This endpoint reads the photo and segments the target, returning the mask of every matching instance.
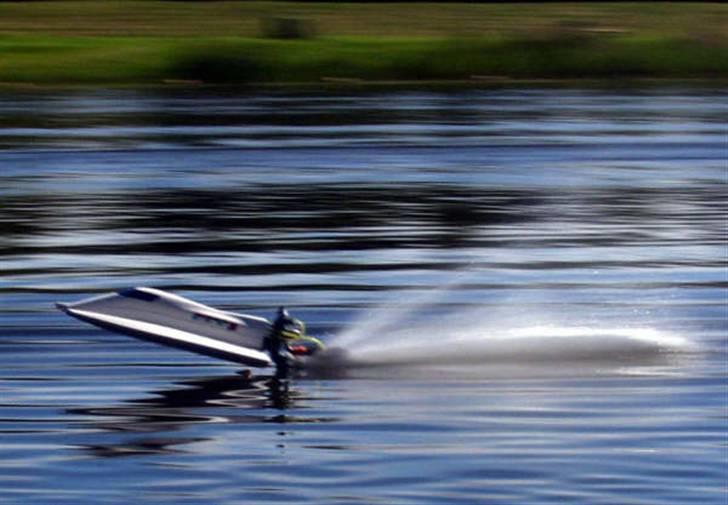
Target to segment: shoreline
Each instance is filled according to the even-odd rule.
[[[22,92],[69,92],[95,90],[201,91],[238,93],[242,94],[282,90],[299,91],[351,90],[365,92],[381,90],[449,90],[542,89],[657,89],[680,88],[728,90],[728,77],[724,78],[662,78],[600,79],[589,78],[577,79],[513,79],[503,78],[496,80],[441,80],[437,81],[409,80],[352,81],[344,80],[303,81],[299,82],[261,82],[236,84],[173,82],[117,83],[34,83],[0,82],[0,94]]]

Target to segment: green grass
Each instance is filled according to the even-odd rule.
[[[173,37],[220,36],[255,37],[260,34],[261,20],[272,17],[285,17],[309,20],[321,36],[445,37],[512,35],[532,34],[570,27],[617,30],[649,35],[691,36],[727,39],[728,35],[728,6],[717,3],[630,2],[496,3],[384,3],[236,1],[90,0],[55,0],[57,1],[0,2],[0,34],[42,34],[82,36],[169,36]]]
[[[8,83],[75,84],[91,83],[108,84],[156,83],[175,80],[198,81],[207,83],[314,82],[330,79],[353,79],[367,81],[464,80],[486,78],[535,79],[616,78],[728,78],[728,60],[726,48],[684,39],[624,36],[606,38],[575,38],[571,37],[527,39],[474,38],[462,39],[408,38],[379,39],[354,37],[305,40],[279,40],[236,38],[197,38],[193,40],[170,38],[135,37],[62,37],[0,36],[0,81]]]
[[[329,79],[351,79],[367,81],[420,81],[495,78],[518,79],[642,78],[728,78],[728,6],[717,4],[630,3],[466,4],[351,4],[343,3],[110,1],[0,2],[0,82],[24,84],[135,84],[185,80],[211,83],[314,82]],[[277,16],[304,20],[317,36],[303,39],[281,40],[262,37],[262,20]]]
[[[91,83],[123,83],[142,82],[164,78],[165,68],[169,63],[171,46],[168,42],[162,43],[157,39],[137,38],[92,38],[70,37],[28,36],[0,36],[0,82],[52,84]]]

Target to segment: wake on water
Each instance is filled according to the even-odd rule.
[[[389,370],[452,368],[486,371],[490,374],[526,375],[575,371],[595,373],[631,366],[666,364],[693,347],[686,338],[637,323],[633,326],[604,324],[592,318],[559,317],[544,310],[535,310],[532,304],[525,310],[518,310],[513,302],[506,305],[471,307],[446,310],[435,299],[447,293],[441,289],[412,302],[400,307],[385,305],[368,311],[343,332],[329,340],[328,345],[333,352],[325,353],[315,364],[344,371]]]

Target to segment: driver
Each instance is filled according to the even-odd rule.
[[[277,368],[277,377],[281,378],[287,376],[289,368],[294,357],[304,355],[309,356],[325,348],[321,341],[313,337],[305,335],[305,326],[303,322],[291,316],[284,307],[280,307],[275,320],[268,335],[264,340],[263,349],[267,351]]]
[[[305,332],[305,326],[302,321],[291,316],[283,306],[278,309],[277,318],[273,324],[272,333],[277,334],[281,338],[285,340],[294,340],[303,337]]]
[[[293,340],[300,339],[304,334],[304,324],[299,320],[292,317],[284,307],[280,307],[270,332],[264,342],[264,349],[268,351],[277,368],[277,375],[283,377],[287,376],[289,365],[287,343]]]

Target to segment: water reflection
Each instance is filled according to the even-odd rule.
[[[572,245],[592,245],[606,239],[612,244],[638,243],[645,239],[671,239],[670,230],[683,234],[685,225],[714,226],[715,230],[694,228],[695,238],[708,240],[718,231],[727,209],[720,186],[696,184],[688,188],[641,188],[619,187],[585,191],[572,190],[564,196],[537,189],[495,189],[429,184],[406,186],[391,184],[366,185],[322,184],[293,185],[273,184],[265,186],[240,186],[224,189],[156,191],[152,190],[90,195],[36,194],[4,197],[0,225],[5,239],[1,252],[10,255],[51,250],[63,239],[65,252],[73,254],[187,254],[211,252],[258,252],[272,250],[361,250],[388,247],[461,247],[465,245],[496,246],[519,245],[515,241],[540,239],[535,233],[543,228],[539,223],[556,222],[573,227],[565,238],[555,233],[538,241],[557,246],[566,239]],[[518,226],[521,237],[508,235],[509,229]],[[586,224],[592,228],[590,233],[582,233]]]
[[[575,270],[594,282],[593,272],[608,270],[615,287],[633,286],[636,271],[643,283],[666,277],[666,268],[693,269],[715,268],[725,238],[725,126],[720,113],[726,93],[707,89],[682,93],[678,91],[462,90],[458,92],[275,92],[252,95],[231,94],[223,90],[147,92],[119,91],[72,95],[31,93],[0,99],[0,199],[0,254],[8,281],[0,292],[91,291],[132,283],[156,285],[170,289],[235,290],[278,291],[304,291],[339,301],[343,292],[369,292],[442,283],[426,276],[465,268],[486,272],[472,279],[480,286],[531,288],[537,276],[541,286],[569,282]],[[515,272],[534,274],[517,280]]]
[[[58,96],[43,92],[7,94],[0,102],[0,149],[31,149],[55,147],[107,148],[191,146],[202,147],[229,145],[241,147],[274,147],[289,146],[426,143],[444,145],[482,142],[483,138],[506,141],[545,137],[552,143],[609,133],[627,140],[657,133],[671,135],[676,139],[700,130],[702,124],[695,120],[695,110],[704,107],[704,102],[721,98],[720,91],[694,89],[695,98],[658,92],[642,93],[558,91],[556,99],[546,101],[541,90],[482,91],[476,90],[418,92],[360,92],[356,94],[328,89],[322,91],[245,94],[206,89],[202,91],[162,90],[105,92]],[[720,106],[701,111],[701,119],[719,125],[722,121]],[[682,126],[676,130],[671,123],[661,121],[667,113],[679,119]],[[575,127],[582,130],[578,136],[573,134]]]
[[[334,419],[288,414],[289,410],[299,408],[306,399],[300,390],[289,382],[265,377],[252,377],[247,371],[232,375],[180,381],[172,388],[151,392],[151,397],[129,400],[118,406],[89,407],[68,409],[66,413],[84,418],[80,423],[86,428],[90,427],[101,432],[123,434],[121,438],[109,435],[110,442],[76,445],[81,449],[99,457],[110,457],[178,452],[183,450],[180,446],[210,440],[204,437],[184,435],[185,429],[198,425],[211,424],[235,425],[268,423],[285,424],[330,422]]]

